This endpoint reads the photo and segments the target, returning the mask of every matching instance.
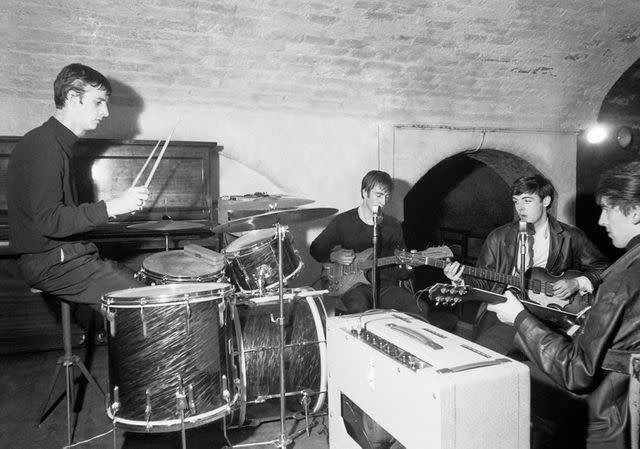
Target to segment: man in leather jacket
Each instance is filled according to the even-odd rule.
[[[512,196],[516,213],[521,221],[513,221],[494,230],[486,238],[475,266],[495,272],[508,275],[520,273],[520,255],[518,239],[520,223],[526,223],[529,233],[525,257],[526,269],[533,267],[546,270],[549,274],[558,276],[569,270],[574,270],[575,277],[566,276],[553,283],[553,297],[561,303],[577,293],[591,293],[600,284],[600,274],[607,266],[607,260],[580,229],[561,222],[549,215],[547,211],[553,200],[555,192],[550,180],[540,175],[522,177],[516,180],[512,186]],[[511,354],[515,349],[514,341],[515,331],[512,327],[499,322],[494,313],[485,313],[486,304],[482,304],[479,309],[476,342],[501,354]],[[501,293],[505,291],[506,285],[475,278],[463,276],[464,282],[474,287]],[[456,261],[445,267],[444,274],[455,282],[460,282],[463,267]],[[544,300],[550,299],[545,294],[537,295]],[[527,294],[531,300],[536,301],[531,291]]]
[[[562,447],[598,449],[630,448],[628,389],[629,378],[627,374],[603,370],[603,363],[611,354],[610,350],[640,351],[640,160],[607,170],[601,177],[596,193],[596,199],[602,209],[598,224],[605,227],[614,247],[626,249],[626,253],[603,273],[603,281],[598,290],[586,321],[572,339],[549,328],[526,310],[513,294],[506,292],[507,301],[501,304],[491,305],[487,309],[494,311],[501,322],[512,325],[516,331],[516,345],[532,362],[532,412],[534,436],[551,430],[546,447]],[[581,408],[573,407],[569,410],[558,400],[544,407],[537,403],[541,398],[536,391],[534,381],[540,374],[565,395],[565,400],[581,407],[582,417],[574,412]],[[570,427],[568,420],[573,424],[582,427]]]

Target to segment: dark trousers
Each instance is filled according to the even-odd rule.
[[[133,271],[114,261],[100,258],[95,245],[87,245],[81,254],[74,254],[71,250],[66,253],[69,259],[61,261],[59,250],[37,255],[24,255],[20,257],[18,263],[25,280],[30,286],[69,302],[86,304],[99,311],[102,296],[117,290],[145,286],[141,282],[135,279]]]
[[[417,315],[427,320],[428,312],[427,303],[421,302],[409,291],[396,285],[381,285],[379,290],[378,303],[378,308],[383,309],[394,309],[399,311]],[[359,284],[344,294],[336,306],[336,310],[345,313],[351,314],[363,312],[372,308],[373,304],[373,294],[371,285]]]

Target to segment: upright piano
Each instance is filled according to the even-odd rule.
[[[178,249],[188,243],[195,243],[217,250],[218,240],[210,231],[218,222],[217,199],[219,195],[219,153],[221,149],[216,142],[171,141],[149,186],[151,196],[144,211],[121,217],[91,231],[84,236],[97,244],[104,256],[115,259],[135,270],[139,268],[141,261],[151,253],[168,249]],[[49,349],[61,347],[60,327],[56,320],[57,306],[31,290],[21,278],[9,240],[7,201],[7,174],[10,154],[21,137],[6,136],[0,138],[0,353],[6,353]],[[74,148],[73,173],[80,202],[88,202],[115,197],[129,187],[156,144],[156,141],[134,140],[80,139]],[[199,225],[189,229],[165,231],[160,229],[146,229],[129,226],[147,223],[161,224],[166,220],[185,221]],[[74,327],[74,337],[78,342],[85,338],[81,329]],[[151,168],[150,163],[141,179],[142,184]]]

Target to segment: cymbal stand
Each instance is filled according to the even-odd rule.
[[[282,244],[287,228],[279,223],[275,224],[278,243],[278,254],[279,314],[278,318],[271,317],[271,321],[275,323],[279,326],[279,354],[280,376],[280,436],[275,440],[258,442],[245,444],[226,446],[228,448],[240,448],[257,446],[272,445],[278,448],[287,448],[295,438],[305,433],[309,434],[308,407],[308,393],[305,392],[301,403],[305,406],[305,419],[308,426],[288,436],[285,431],[286,407],[285,365],[285,330],[284,307],[284,282],[282,257],[283,253]],[[224,432],[226,436],[226,427]],[[226,426],[226,419],[224,425]]]

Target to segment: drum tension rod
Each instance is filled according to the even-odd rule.
[[[312,390],[306,389],[302,391],[301,405],[304,407],[305,419],[306,430],[307,436],[311,436],[310,435],[309,412],[310,398],[309,396]]]
[[[270,318],[272,323],[276,323],[277,325],[281,325],[285,326],[287,324],[286,322],[286,318],[284,317],[280,318],[280,317],[275,318],[273,314],[270,314]]]
[[[145,418],[146,422],[145,427],[147,431],[149,431],[151,427],[150,422],[152,411],[150,394],[150,390],[146,388],[145,393],[146,397]]]
[[[147,302],[146,298],[141,298],[140,301],[140,315],[142,324],[142,328],[143,336],[145,339],[147,336],[147,324],[145,319],[144,310],[144,306],[145,306]]]

